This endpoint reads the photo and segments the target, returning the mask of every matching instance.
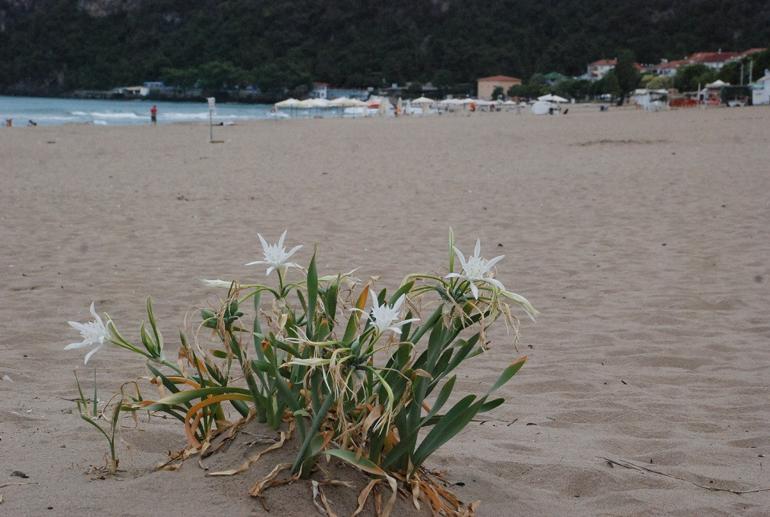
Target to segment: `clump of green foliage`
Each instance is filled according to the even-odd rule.
[[[208,281],[228,288],[221,305],[201,310],[201,327],[211,331],[217,344],[207,348],[180,335],[179,361],[175,364],[164,359],[164,342],[148,300],[149,329],[143,324],[140,333],[143,348],[128,341],[110,319],[107,324],[113,344],[143,354],[153,379],[170,393],[157,400],[136,400],[123,406],[131,409],[164,412],[181,421],[188,441],[188,455],[209,449],[215,436],[253,418],[274,428],[296,430],[300,446],[292,464],[282,464],[252,488],[251,495],[259,496],[284,469],[292,478],[310,477],[319,458],[332,457],[350,464],[392,487],[392,495],[383,513],[387,514],[395,501],[398,483],[429,503],[435,512],[453,513],[463,510],[461,503],[444,488],[432,481],[423,465],[434,452],[464,429],[476,415],[493,410],[505,401],[495,394],[524,366],[525,356],[505,365],[481,394],[456,394],[456,368],[485,351],[487,330],[501,319],[516,334],[519,323],[512,311],[515,306],[534,318],[536,311],[525,298],[509,291],[494,277],[494,266],[502,257],[487,260],[480,256],[480,243],[468,259],[451,243],[447,274],[411,274],[392,293],[385,289],[374,292],[372,280],[362,284],[348,275],[319,276],[315,254],[300,278],[289,281],[289,262],[283,248],[283,236],[277,245],[263,244],[268,272],[277,271],[277,285]],[[239,423],[227,422],[227,404],[242,417]],[[234,384],[236,375],[244,380]]]

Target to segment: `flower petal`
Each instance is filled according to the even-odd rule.
[[[64,350],[70,350],[84,348],[92,345],[91,341],[85,340],[80,342],[68,344],[68,345],[64,347]]]
[[[266,276],[268,276],[276,269],[275,267],[271,265],[266,271]]]
[[[302,245],[298,245],[294,247],[289,251],[289,252],[284,255],[284,259],[288,259],[289,258],[295,253],[300,250],[303,246]]]
[[[453,249],[457,258],[460,262],[463,269],[466,267],[467,263],[465,258],[463,254],[457,247],[453,246]]]
[[[480,257],[480,239],[477,238],[477,240],[474,249],[474,256],[479,257]]]
[[[470,287],[472,294],[475,299],[478,299],[478,289],[474,282],[470,282]]]
[[[284,230],[284,231],[281,235],[277,244],[277,247],[282,249],[284,246],[284,241],[287,234],[287,230]]]
[[[98,350],[102,348],[103,345],[100,344],[87,353],[84,359],[84,364],[87,364],[89,360]]]
[[[489,277],[485,277],[484,281],[500,289],[501,290],[505,290],[504,286],[501,282],[496,279]]]
[[[101,318],[95,310],[95,304],[96,303],[92,302],[90,307],[90,311],[99,327],[103,329],[104,328],[104,324]]]
[[[245,264],[245,266],[257,265],[261,264],[265,264],[267,263],[263,260],[259,260],[257,261],[256,261]]]
[[[488,270],[495,266],[497,263],[505,257],[505,255],[501,255],[501,256],[496,257],[487,261],[486,266]]]
[[[87,329],[88,328],[85,324],[78,322],[72,321],[68,321],[68,324],[74,329],[81,333]]]
[[[269,245],[263,237],[258,232],[258,237],[264,252],[266,250],[269,248]]]

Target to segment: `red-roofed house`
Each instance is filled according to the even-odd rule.
[[[492,100],[492,94],[497,87],[502,88],[505,93],[513,86],[522,84],[522,80],[515,77],[500,75],[486,77],[477,79],[477,95],[479,99]]]
[[[737,61],[753,54],[767,50],[763,48],[754,48],[741,52],[724,52],[720,50],[716,52],[698,52],[686,57],[681,60],[675,60],[671,61],[663,60],[659,64],[654,66],[652,70],[655,74],[670,77],[674,77],[680,67],[693,64],[701,64],[713,69],[718,70],[728,63]]]
[[[675,76],[679,68],[685,65],[689,64],[687,60],[674,60],[670,61],[664,60],[662,62],[654,66],[653,71],[656,74],[662,76],[671,77]]]
[[[588,64],[586,76],[591,80],[597,80],[602,78],[617,65],[617,59],[601,59]]]
[[[743,52],[740,57],[747,57],[753,54],[766,51],[768,49],[766,48],[752,48]]]
[[[692,64],[701,64],[713,69],[718,70],[722,68],[728,62],[740,59],[742,53],[736,52],[724,52],[720,50],[717,52],[698,52],[691,55],[686,59]]]

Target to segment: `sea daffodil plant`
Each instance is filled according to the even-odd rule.
[[[337,458],[387,482],[394,490],[383,514],[392,508],[399,482],[418,499],[425,499],[435,512],[456,513],[468,510],[444,489],[439,489],[423,465],[433,452],[459,433],[477,414],[493,410],[505,401],[494,394],[519,371],[527,357],[512,360],[482,394],[466,394],[448,406],[455,388],[457,367],[485,351],[485,333],[501,316],[516,333],[519,323],[511,309],[517,307],[533,319],[537,312],[525,298],[508,290],[492,276],[502,256],[487,260],[480,256],[480,241],[476,242],[474,255],[466,258],[457,247],[450,231],[448,272],[433,274],[413,274],[406,277],[394,292],[374,289],[374,280],[361,282],[348,275],[319,276],[314,254],[301,278],[287,283],[287,268],[297,266],[287,260],[301,248],[284,251],[285,231],[277,243],[271,246],[260,235],[265,260],[254,262],[268,266],[267,275],[277,269],[279,288],[253,283],[207,281],[208,287],[228,287],[220,306],[201,310],[202,326],[211,330],[218,346],[191,345],[183,332],[179,338],[179,361],[173,364],[162,358],[163,343],[149,301],[147,306],[151,332],[140,330],[144,350],[126,340],[109,320],[111,340],[144,356],[154,383],[164,386],[166,393],[156,400],[133,400],[132,409],[165,412],[182,422],[190,453],[209,451],[216,435],[239,424],[227,423],[232,408],[243,422],[253,417],[276,429],[296,429],[300,445],[293,464],[274,468],[273,479],[284,468],[295,478],[312,476],[319,457]],[[256,483],[250,494],[258,496],[273,478]],[[462,270],[454,272],[455,258],[459,261]],[[237,376],[231,371],[234,363],[241,369]]]

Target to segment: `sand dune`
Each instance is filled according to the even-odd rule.
[[[217,129],[225,144],[209,145],[205,126],[20,128],[0,131],[0,321],[0,372],[13,380],[0,382],[0,483],[35,482],[0,488],[2,515],[203,515],[226,507],[228,515],[260,514],[262,508],[244,492],[250,478],[213,481],[191,463],[178,472],[150,472],[168,451],[184,444],[180,427],[159,419],[122,432],[120,480],[93,480],[83,472],[102,461],[104,446],[73,412],[73,368],[88,376],[80,354],[61,350],[75,338],[64,322],[85,319],[92,299],[132,336],[139,329],[145,296],[152,295],[165,334],[171,339],[186,313],[217,294],[201,285],[199,278],[258,278],[265,271],[242,266],[258,255],[257,231],[275,238],[286,228],[289,242],[307,245],[298,259],[308,262],[311,245],[318,242],[320,270],[329,273],[360,266],[360,276],[381,275],[380,285],[394,287],[407,272],[444,268],[447,227],[453,226],[461,246],[469,249],[478,235],[486,255],[506,254],[498,275],[505,285],[529,298],[543,312],[536,324],[524,322],[518,353],[502,332],[494,334],[492,351],[468,364],[457,380],[470,391],[490,381],[501,363],[526,352],[530,362],[504,390],[510,400],[432,457],[431,466],[445,471],[463,500],[482,499],[479,515],[768,515],[770,491],[737,495],[696,486],[742,491],[770,488],[770,316],[770,109],[750,108],[665,112],[575,110],[563,118],[508,114],[416,119],[281,121]],[[111,350],[96,355],[98,383],[106,394],[126,378],[143,374],[141,363],[124,351]],[[635,463],[674,477],[609,465],[604,458]]]

